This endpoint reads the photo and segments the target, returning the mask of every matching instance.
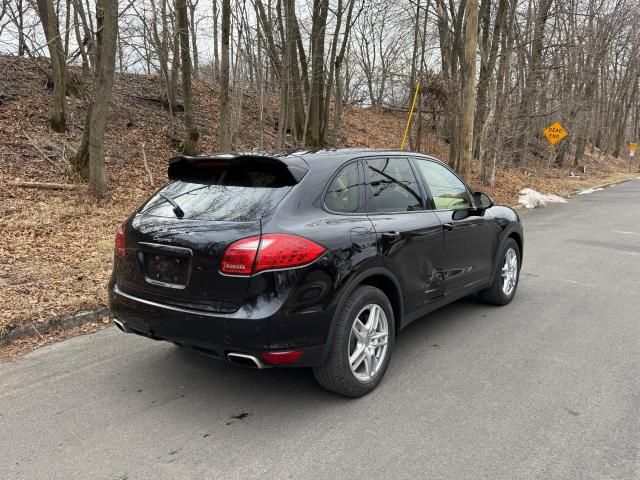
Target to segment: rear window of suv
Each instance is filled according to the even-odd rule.
[[[242,162],[235,165],[222,166],[218,164],[211,166],[205,164],[189,169],[158,191],[142,208],[140,214],[175,218],[173,207],[161,193],[172,198],[184,211],[184,219],[240,222],[257,220],[270,213],[291,189],[295,183],[285,165],[264,164],[257,162]]]

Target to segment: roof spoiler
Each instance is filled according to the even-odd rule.
[[[282,158],[272,156],[249,154],[233,154],[206,155],[192,156],[180,155],[169,159],[168,172],[168,178],[173,180],[181,178],[198,168],[235,166],[242,163],[249,162],[255,162],[265,164],[271,164],[286,167],[289,172],[296,183],[299,183],[309,170],[308,164],[303,160],[298,157],[289,155]]]

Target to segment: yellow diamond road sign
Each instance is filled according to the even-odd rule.
[[[556,122],[544,129],[544,134],[552,146],[554,145],[566,137],[568,133],[560,123],[561,122]]]
[[[636,143],[630,143],[630,150],[631,152],[635,152],[637,149],[638,144]]]

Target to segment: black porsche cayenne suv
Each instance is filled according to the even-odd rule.
[[[434,158],[408,151],[344,150],[284,151],[173,158],[168,167],[169,182],[144,203],[118,230],[115,241],[115,264],[109,287],[110,304],[115,323],[121,330],[175,343],[183,347],[236,364],[261,368],[269,366],[311,367],[318,382],[329,390],[355,398],[371,391],[380,383],[391,358],[396,332],[434,309],[477,291],[486,302],[501,305],[509,303],[516,292],[523,251],[523,231],[517,214],[509,208],[495,205],[486,194],[472,192],[449,168]]]

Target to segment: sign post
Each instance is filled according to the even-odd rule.
[[[412,119],[415,106],[419,91],[420,87],[420,82],[418,82],[415,91],[410,111],[409,116],[403,138],[401,143],[400,150],[403,150],[409,131]]]
[[[548,168],[550,168],[552,160],[555,155],[555,145],[566,137],[568,133],[565,129],[560,122],[555,122],[547,127],[543,132],[545,136],[549,142],[550,146],[550,154],[549,159]]]
[[[638,144],[636,143],[630,143],[629,148],[629,173],[631,173],[632,168],[632,164],[633,158],[637,149]]]

